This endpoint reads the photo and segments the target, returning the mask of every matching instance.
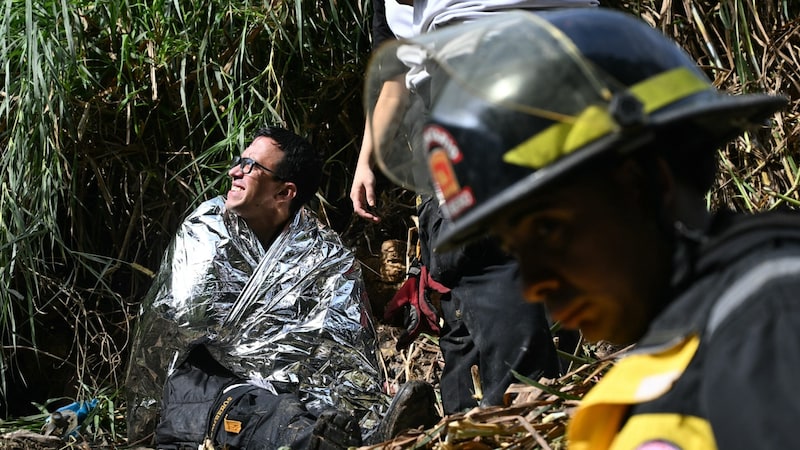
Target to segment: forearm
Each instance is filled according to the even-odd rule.
[[[369,136],[371,144],[368,150],[370,157],[375,151],[380,152],[383,146],[388,145],[394,141],[396,130],[402,116],[408,97],[408,93],[402,76],[385,81],[373,110],[368,113],[367,128],[365,132],[365,137]]]

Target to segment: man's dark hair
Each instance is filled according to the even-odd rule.
[[[293,182],[297,187],[297,194],[290,204],[290,212],[294,213],[315,196],[320,184],[322,172],[322,158],[309,141],[290,131],[281,127],[269,126],[256,131],[254,139],[258,137],[268,137],[274,140],[278,146],[284,153],[283,159],[274,170],[279,179]]]

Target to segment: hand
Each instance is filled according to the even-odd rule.
[[[397,111],[405,110],[408,99],[408,92],[405,87],[405,80],[404,75],[399,75],[394,79],[385,81],[372,111],[368,111],[365,120],[363,136],[350,195],[355,213],[365,219],[377,223],[382,219],[370,209],[376,206],[375,189],[375,175],[372,168],[372,161],[374,149],[373,135],[378,139],[384,140],[383,135],[393,127]]]
[[[353,183],[351,189],[350,196],[353,206],[354,212],[361,217],[376,223],[380,222],[381,218],[370,211],[369,208],[373,208],[376,202],[375,193],[375,184],[376,180],[375,175],[368,162],[358,164],[355,171]]]

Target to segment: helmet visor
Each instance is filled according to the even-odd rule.
[[[393,182],[419,192],[430,192],[434,190],[429,173],[423,130],[432,108],[444,103],[449,112],[463,110],[463,116],[455,112],[450,120],[462,127],[479,127],[480,114],[470,109],[476,102],[509,112],[520,113],[554,123],[572,123],[592,105],[607,105],[617,87],[609,77],[605,77],[580,55],[573,43],[554,26],[531,13],[512,12],[498,14],[490,18],[449,27],[408,40],[394,41],[380,48],[371,60],[368,70],[364,96],[376,163]],[[562,88],[542,92],[541,86],[557,84]]]

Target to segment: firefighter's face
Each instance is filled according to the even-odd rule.
[[[647,199],[635,174],[626,173],[626,166],[610,170],[605,176],[600,175],[545,192],[534,200],[524,214],[494,229],[501,238],[505,247],[519,259],[525,298],[532,302],[544,302],[553,319],[570,329],[579,329],[589,341],[606,340],[620,344],[630,343],[640,338],[657,312],[661,309],[670,274],[671,249],[650,208],[644,204]]]

